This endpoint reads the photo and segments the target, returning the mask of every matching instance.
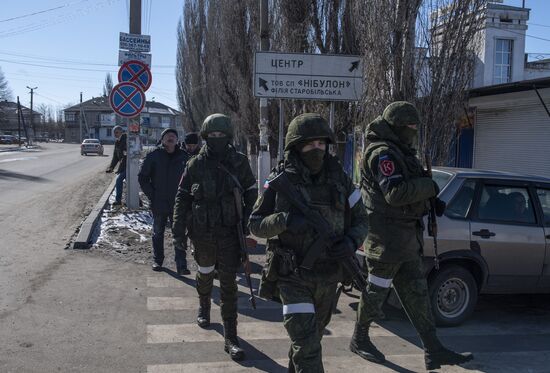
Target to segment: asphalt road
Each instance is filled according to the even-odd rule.
[[[281,322],[281,306],[275,303],[258,300],[258,310],[250,309],[244,279],[239,280],[239,333],[248,358],[240,364],[231,361],[223,351],[222,327],[219,312],[219,292],[215,289],[211,328],[203,331],[194,324],[198,300],[194,287],[194,273],[181,280],[169,269],[161,273],[152,272],[149,266],[121,261],[100,251],[81,251],[65,250],[66,244],[94,200],[100,196],[109,180],[103,171],[108,161],[108,157],[80,157],[77,147],[49,143],[41,153],[0,154],[0,372],[145,372],[149,373],[254,372],[286,372],[289,342]],[[475,313],[463,326],[437,330],[443,342],[454,350],[474,352],[476,359],[463,367],[451,367],[442,372],[548,372],[550,364],[550,296],[493,296],[481,298]],[[386,354],[389,362],[384,366],[368,363],[348,351],[358,301],[356,293],[341,297],[338,309],[324,335],[323,350],[326,372],[423,372],[423,357],[419,340],[403,312],[388,308],[387,319],[374,326],[371,335],[374,343]],[[257,272],[263,260],[262,250],[258,249],[251,257]],[[255,274],[253,284],[257,288],[259,276]],[[172,256],[171,248],[167,248],[166,256]]]

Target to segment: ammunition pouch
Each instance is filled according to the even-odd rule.
[[[266,263],[262,270],[258,295],[262,298],[270,300],[278,298],[277,280],[281,277],[285,277],[297,272],[298,268],[296,256],[293,251],[281,247],[278,241],[273,240],[273,241],[268,242],[268,247],[266,251]]]

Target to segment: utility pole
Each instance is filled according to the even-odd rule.
[[[126,206],[130,209],[135,209],[139,208],[139,193],[138,172],[141,153],[140,133],[129,130],[137,125],[139,129],[140,119],[139,115],[130,119],[125,119],[127,130],[127,137],[126,182],[127,189],[126,200]],[[141,20],[142,4],[141,0],[130,0],[129,31],[130,34],[141,34]]]
[[[21,120],[20,109],[20,105],[19,96],[17,96],[17,110],[18,128],[18,144],[20,148],[21,146]],[[28,139],[27,140],[28,142]]]
[[[33,116],[33,96],[34,90],[38,88],[39,87],[32,87],[26,86],[29,90],[30,88],[30,97],[31,95],[30,104],[30,127],[32,128],[33,136],[34,137],[36,138],[36,130],[34,125]]]
[[[82,130],[83,112],[82,107],[83,95],[81,91],[80,93],[80,97],[79,114],[79,141],[81,144],[83,140],[82,137]]]
[[[267,98],[260,98],[260,112],[259,135],[258,166],[258,191],[264,191],[263,185],[267,179],[271,166],[271,157],[269,149],[268,132],[268,103]],[[261,51],[268,51],[270,47],[269,42],[268,15],[268,0],[260,0],[260,35],[261,39],[260,48]]]

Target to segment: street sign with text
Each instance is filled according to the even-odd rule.
[[[150,52],[150,35],[132,34],[125,33],[120,31],[119,38],[119,49],[123,49],[135,52]]]
[[[362,59],[358,56],[266,52],[256,52],[254,64],[254,96],[264,98],[281,98],[315,100],[336,101],[356,101],[360,99],[363,93]]]
[[[120,66],[127,62],[131,60],[136,60],[141,62],[150,67],[151,65],[151,54],[131,51],[119,50],[118,66],[119,65]]]

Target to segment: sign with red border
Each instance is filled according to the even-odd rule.
[[[109,99],[111,107],[118,115],[129,118],[137,116],[142,110],[145,104],[146,100],[145,94],[138,85],[130,82],[122,82],[113,87]]]
[[[141,87],[144,92],[148,90],[152,83],[152,74],[148,66],[144,63],[140,61],[136,60],[130,60],[123,64],[120,68],[118,74],[118,82],[129,82],[134,83]]]

